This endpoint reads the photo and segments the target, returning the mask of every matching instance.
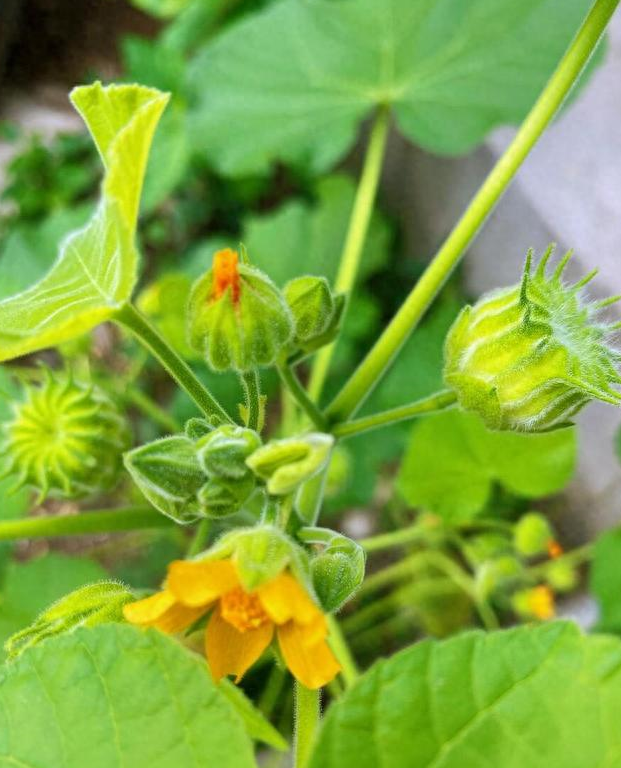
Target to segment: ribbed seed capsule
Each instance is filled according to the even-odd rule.
[[[446,384],[454,390],[461,407],[479,413],[489,428],[540,431],[565,423],[593,398],[618,405],[621,397],[613,387],[621,382],[616,366],[621,358],[609,342],[617,326],[596,321],[597,312],[616,299],[590,303],[583,301],[580,290],[596,273],[591,273],[574,285],[568,286],[562,282],[562,273],[572,253],[563,257],[551,276],[546,275],[546,265],[554,249],[549,247],[535,271],[531,273],[532,253],[528,254],[521,284],[485,295],[473,306],[464,307],[446,338],[444,376]]]
[[[0,445],[0,456],[3,460],[3,476],[17,474],[17,487],[28,484],[38,490],[40,501],[49,496],[60,498],[77,498],[107,490],[115,484],[119,476],[122,452],[128,447],[129,434],[125,423],[112,401],[98,387],[77,382],[67,373],[55,375],[47,371],[43,385],[28,387],[24,401],[13,406],[14,419],[2,425],[2,441]]]

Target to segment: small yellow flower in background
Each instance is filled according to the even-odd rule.
[[[555,614],[555,600],[554,593],[548,585],[542,584],[526,590],[521,590],[514,594],[512,602],[514,608],[519,615],[525,618],[535,618],[541,620],[548,620],[554,618]]]
[[[272,641],[275,632],[286,664],[296,679],[305,686],[312,689],[321,687],[334,678],[340,668],[326,641],[328,630],[326,618],[303,588],[290,573],[284,572],[250,592],[244,591],[232,559],[198,561],[174,561],[169,567],[165,588],[156,595],[124,606],[124,615],[129,622],[145,627],[155,627],[167,633],[180,632],[212,609],[205,633],[205,653],[215,680],[232,673],[238,683],[250,666],[255,663]]]

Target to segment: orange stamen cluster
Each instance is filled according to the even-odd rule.
[[[548,542],[547,547],[548,555],[551,559],[555,559],[564,554],[564,550],[561,544],[557,541],[551,538]]]
[[[230,288],[231,290],[231,297],[234,304],[238,303],[240,296],[240,277],[238,267],[239,258],[237,252],[229,248],[216,252],[213,259],[213,276],[212,299],[217,300]]]
[[[240,586],[223,595],[220,601],[220,607],[222,618],[242,633],[257,628],[269,621],[269,617],[265,611],[256,593],[247,593]]]

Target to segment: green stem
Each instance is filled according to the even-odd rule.
[[[181,431],[182,427],[173,416],[172,416],[151,398],[138,388],[130,384],[119,394],[125,401],[135,406],[153,421],[165,429],[173,433]]]
[[[556,114],[587,63],[620,0],[597,0],[563,58],[510,145],[498,162],[433,260],[429,265],[393,319],[349,380],[327,409],[327,415],[333,420],[345,421],[356,411],[376,385],[416,326],[511,181],[528,154]]]
[[[257,431],[259,430],[261,408],[260,385],[260,379],[258,370],[256,368],[240,374],[240,378],[244,390],[247,410],[247,428]]]
[[[387,426],[422,415],[445,409],[456,403],[456,397],[453,392],[446,390],[434,394],[415,402],[366,417],[347,422],[336,424],[331,431],[336,438],[344,438],[354,436],[367,431]]]
[[[573,566],[579,566],[591,560],[593,556],[594,547],[594,543],[590,542],[567,552],[558,557],[553,560],[549,560],[531,567],[527,569],[528,575],[535,578],[545,575],[548,568],[554,563],[562,562],[567,563]]]
[[[369,553],[406,545],[412,543],[426,540],[429,534],[429,530],[423,526],[413,525],[413,526],[359,540],[358,543]]]
[[[136,337],[159,361],[176,382],[192,399],[206,416],[216,416],[229,424],[231,419],[221,406],[200,381],[189,366],[168,344],[159,333],[149,322],[131,303],[122,306],[114,315],[113,319],[131,331]]]
[[[187,558],[191,558],[203,551],[206,547],[211,528],[211,519],[203,519],[198,523],[193,537],[191,541],[186,554]]]
[[[131,530],[169,527],[174,525],[173,521],[151,508],[134,507],[111,510],[85,512],[75,515],[47,516],[0,522],[0,540],[6,540],[101,533]]]
[[[295,768],[304,768],[310,755],[320,718],[320,690],[310,690],[296,680],[294,689],[295,727],[294,749],[295,757]]]
[[[364,164],[355,199],[334,288],[337,293],[350,293],[354,286],[372,214],[383,163],[390,119],[390,110],[388,106],[380,106],[376,114],[368,142]],[[335,345],[331,344],[321,349],[318,353],[313,364],[309,386],[309,395],[315,402],[319,401],[328,372]]]
[[[334,616],[330,615],[327,617],[329,629],[329,633],[328,642],[337,660],[341,666],[341,673],[347,687],[351,686],[355,682],[359,675],[357,666],[346,639],[340,626],[337,620]]]
[[[325,432],[328,424],[318,408],[308,395],[291,366],[283,363],[277,366],[278,372],[283,383],[298,404],[308,416],[317,429]]]

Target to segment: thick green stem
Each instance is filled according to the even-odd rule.
[[[200,521],[196,527],[194,535],[191,541],[186,554],[187,558],[191,558],[203,551],[206,547],[208,541],[211,528],[211,520],[207,518]]]
[[[47,516],[0,522],[0,540],[5,540],[103,533],[132,530],[171,527],[175,522],[150,507],[129,507],[115,510],[96,511],[64,516]]]
[[[258,369],[253,369],[239,375],[243,386],[245,396],[247,412],[247,427],[258,432],[260,421],[261,407],[260,384],[260,379]]]
[[[278,365],[277,369],[283,383],[298,404],[304,411],[311,420],[315,427],[321,431],[325,431],[327,423],[325,419],[318,408],[308,395],[291,366],[284,363]]]
[[[406,420],[447,408],[456,403],[456,397],[453,392],[446,390],[406,405],[402,406],[352,421],[337,424],[330,430],[336,438],[344,438],[354,436],[367,431],[391,425]]]
[[[336,292],[348,294],[354,287],[365,242],[372,214],[383,163],[390,119],[390,108],[382,105],[377,111],[369,139],[363,168],[351,216],[334,288]],[[335,345],[331,344],[321,349],[314,360],[309,385],[309,395],[315,402],[319,401],[327,376]]]
[[[327,409],[327,415],[333,420],[345,421],[358,409],[386,371],[404,343],[410,335],[513,178],[528,154],[556,114],[587,63],[620,0],[597,0],[565,55],[510,145],[491,172],[463,215],[400,309],[347,383]]]
[[[295,736],[294,740],[295,768],[302,768],[306,765],[311,752],[315,736],[320,719],[320,690],[311,690],[296,681],[294,695],[295,721]]]
[[[334,616],[330,615],[328,619],[329,633],[328,642],[337,660],[341,666],[341,673],[347,687],[351,686],[356,680],[359,674],[357,666],[346,639],[338,622]]]
[[[368,553],[406,545],[411,543],[423,541],[427,539],[429,535],[429,530],[424,527],[415,525],[413,526],[359,540],[358,542]]]
[[[133,305],[128,303],[115,313],[113,319],[131,331],[136,337],[159,361],[180,387],[190,396],[205,415],[210,416],[216,416],[226,422],[231,422],[230,418],[221,406],[200,381],[185,361],[174,351],[149,322]]]

